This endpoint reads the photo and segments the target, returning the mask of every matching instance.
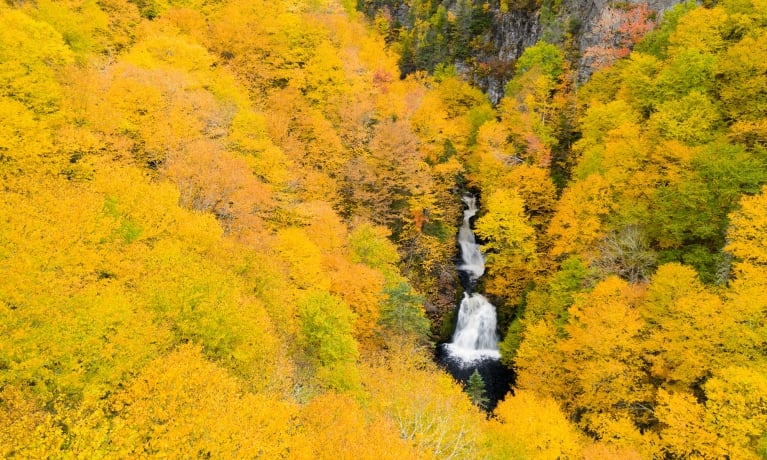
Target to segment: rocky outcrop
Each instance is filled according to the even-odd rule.
[[[589,62],[582,57],[587,49],[598,44],[600,36],[593,31],[599,19],[608,8],[615,6],[616,2],[608,0],[562,0],[561,4],[554,14],[541,9],[532,11],[525,10],[495,11],[490,33],[487,38],[491,45],[486,48],[488,52],[474,58],[478,61],[501,71],[475,72],[473,79],[485,90],[493,102],[498,102],[503,94],[503,88],[511,73],[507,71],[526,48],[543,38],[553,42],[562,41],[568,32],[574,35],[574,42],[581,57],[576,64],[580,81],[585,80],[591,72]],[[632,4],[646,3],[648,7],[659,19],[665,11],[683,0],[628,0],[621,3],[623,7]]]
[[[563,0],[559,17],[564,18],[578,18],[582,24],[578,39],[578,48],[582,57],[579,61],[577,68],[580,81],[584,81],[591,73],[590,63],[583,56],[586,50],[593,46],[597,45],[600,39],[599,34],[595,33],[594,28],[605,11],[617,2],[606,0],[590,0],[585,2],[574,0]],[[660,21],[664,12],[683,0],[626,0],[623,4],[639,5],[645,3],[650,11],[654,14],[656,23]]]
[[[479,81],[480,86],[484,89],[493,103],[497,103],[503,95],[505,84],[511,72],[503,71],[512,68],[513,64],[527,47],[534,45],[540,38],[542,34],[539,11],[511,11],[504,13],[498,12],[495,16],[495,20],[491,29],[490,38],[496,52],[493,56],[485,57],[485,60],[492,62],[494,66],[502,71],[490,73],[484,81]]]
[[[585,81],[594,68],[593,59],[604,62],[604,56],[587,55],[586,51],[592,47],[615,41],[618,57],[627,54],[632,43],[648,30],[647,24],[660,18],[664,12],[683,0],[444,0],[433,2],[423,2],[419,0],[358,0],[359,8],[376,21],[377,27],[386,28],[387,40],[396,42],[401,54],[400,67],[403,76],[416,71],[432,72],[441,64],[454,64],[458,72],[484,89],[492,101],[497,103],[503,95],[506,82],[513,77],[514,63],[526,49],[542,39],[554,44],[566,45],[568,57],[578,72],[578,81]],[[621,25],[631,24],[627,41]],[[636,22],[639,12],[642,19]]]

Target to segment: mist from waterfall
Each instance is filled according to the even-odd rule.
[[[464,364],[487,358],[496,359],[500,358],[496,328],[496,311],[494,306],[481,294],[465,292],[459,309],[457,325],[451,342],[445,346],[451,356],[460,359]],[[476,242],[470,220],[477,212],[476,198],[470,194],[462,198],[467,207],[464,211],[463,223],[459,231],[458,241],[461,249],[462,264],[458,265],[458,270],[465,272],[470,276],[470,286],[484,273],[484,259],[480,247]]]

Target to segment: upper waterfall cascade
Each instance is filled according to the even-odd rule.
[[[471,275],[473,281],[484,275],[484,258],[480,250],[480,246],[476,242],[474,234],[471,228],[470,219],[476,215],[477,212],[476,197],[469,195],[463,197],[463,202],[468,206],[464,211],[464,216],[462,225],[459,230],[458,240],[461,250],[461,254],[463,263],[458,267],[459,270],[467,272]]]
[[[446,345],[451,355],[465,362],[470,362],[481,359],[488,358],[498,359],[500,356],[496,331],[496,309],[484,296],[475,293],[471,294],[466,292],[460,306],[457,324],[451,343]],[[481,252],[481,247],[477,244],[472,230],[470,220],[477,213],[476,197],[468,195],[462,198],[467,207],[464,213],[463,223],[459,231],[458,241],[461,248],[462,263],[458,266],[459,270],[469,273],[472,283],[484,274],[484,258]]]

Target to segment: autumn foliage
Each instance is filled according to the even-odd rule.
[[[398,60],[419,59],[417,68],[435,67],[420,51],[443,47],[442,27],[458,40],[449,53],[464,56],[474,45],[462,42],[476,5],[460,3],[461,14],[435,10],[431,24],[413,28],[416,54],[398,56],[379,33],[390,31],[383,14],[372,27],[350,8],[337,2],[42,0],[0,4],[0,456],[11,458],[551,458],[759,458],[767,449],[767,277],[767,217],[765,48],[767,5],[762,1],[724,1],[714,7],[679,6],[642,40],[654,22],[643,5],[609,8],[601,23],[605,68],[577,89],[572,64],[558,46],[541,41],[520,56],[505,97],[496,107],[447,65],[399,80]],[[474,223],[486,254],[488,272],[481,287],[500,308],[503,362],[517,371],[516,386],[490,415],[478,408],[461,385],[434,364],[429,354],[441,320],[454,305],[456,280],[453,263],[461,193],[467,188],[479,193],[481,213]],[[474,381],[475,403],[483,399]]]

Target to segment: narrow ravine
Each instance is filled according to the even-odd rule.
[[[500,359],[496,329],[496,309],[484,296],[472,292],[478,280],[484,273],[484,258],[481,252],[481,248],[476,242],[474,234],[471,228],[471,218],[475,216],[478,210],[475,197],[471,195],[465,195],[463,201],[467,207],[464,211],[463,223],[459,231],[458,241],[461,249],[462,263],[456,268],[466,273],[462,278],[464,286],[464,297],[459,308],[457,325],[451,341],[446,347],[450,355],[457,361],[465,365],[484,359]]]
[[[476,196],[466,194],[462,200],[466,206],[462,225],[459,230],[458,241],[461,251],[461,261],[456,265],[464,292],[464,296],[459,307],[455,331],[450,342],[441,344],[437,349],[437,359],[458,381],[465,382],[475,370],[479,372],[484,381],[489,402],[488,409],[492,409],[507,393],[513,380],[513,373],[501,364],[497,333],[496,308],[483,296],[475,291],[478,279],[484,274],[485,268],[481,246],[477,243],[471,227],[471,221],[478,211]]]

